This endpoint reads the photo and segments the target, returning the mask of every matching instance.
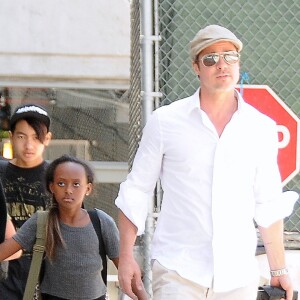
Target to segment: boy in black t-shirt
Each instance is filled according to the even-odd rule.
[[[46,110],[42,107],[35,104],[26,104],[17,108],[11,118],[10,123],[10,138],[13,148],[14,158],[7,163],[1,177],[5,195],[7,210],[16,229],[20,228],[25,221],[37,210],[44,210],[48,209],[51,200],[46,191],[44,180],[44,172],[47,166],[47,162],[43,158],[43,154],[51,139],[51,132],[49,132],[50,123],[50,119]],[[23,297],[31,261],[31,253],[24,252],[21,258],[10,261],[9,266],[8,278],[4,281],[0,283],[0,299],[17,300],[21,300]]]

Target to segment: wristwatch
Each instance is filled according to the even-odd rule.
[[[288,274],[288,269],[286,268],[282,268],[284,269],[272,270],[271,269],[270,273],[272,277],[277,277]]]

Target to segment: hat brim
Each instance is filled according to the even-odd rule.
[[[212,40],[208,41],[202,45],[199,46],[199,48],[196,48],[197,50],[192,58],[194,62],[195,59],[196,61],[197,56],[205,49],[214,44],[218,42],[229,42],[233,44],[236,48],[239,53],[241,51],[243,46],[242,42],[236,40],[230,39],[210,39]]]
[[[30,118],[38,120],[42,123],[47,127],[47,130],[49,130],[50,124],[50,119],[48,115],[39,113],[35,111],[24,111],[20,113],[16,113],[16,112],[12,115],[10,119],[10,129],[12,129],[18,121],[23,120]],[[34,106],[45,111],[44,109],[36,105]]]

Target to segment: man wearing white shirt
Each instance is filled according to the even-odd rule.
[[[253,219],[257,224],[264,242],[272,276],[270,284],[284,288],[287,292],[287,299],[292,300],[293,289],[286,267],[283,240],[283,214],[280,209],[282,196],[281,179],[277,163],[278,143],[278,136],[275,122],[246,103],[234,87],[239,79],[241,42],[230,30],[217,25],[210,25],[199,31],[190,45],[193,68],[201,83],[201,87],[191,96],[160,108],[153,112],[144,129],[143,136],[130,173],[126,181],[121,184],[116,203],[119,209],[120,250],[119,279],[123,292],[135,300],[131,287],[131,280],[136,280],[138,285],[142,285],[140,269],[133,256],[133,248],[136,237],[144,232],[149,200],[152,198],[156,182],[160,178],[164,194],[162,205],[152,243],[153,275],[153,292],[155,300],[173,300],[177,299],[200,300],[204,299],[217,300],[252,300],[256,298],[259,276],[255,255],[257,240]],[[275,210],[270,211],[270,203]]]

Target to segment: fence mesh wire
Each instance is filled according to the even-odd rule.
[[[109,90],[59,89],[20,87],[3,87],[0,92],[11,112],[20,104],[33,103],[41,105],[45,107],[49,113],[51,120],[51,124],[50,128],[53,140],[48,147],[45,153],[45,159],[52,160],[65,153],[73,155],[89,161],[112,161],[121,162],[128,161],[128,128],[129,120],[128,118],[129,106],[125,91]],[[120,185],[116,183],[96,183],[94,191],[86,200],[86,207],[97,207],[102,209],[113,217],[117,222],[117,210],[114,203]],[[7,130],[1,130],[1,134],[5,137]],[[0,115],[0,119],[3,119],[3,115]]]
[[[142,126],[141,123],[141,60],[140,35],[140,6],[138,0],[133,0],[131,4],[131,73],[129,94],[130,104],[129,118],[130,122],[129,129],[129,161],[130,169],[141,137]]]

